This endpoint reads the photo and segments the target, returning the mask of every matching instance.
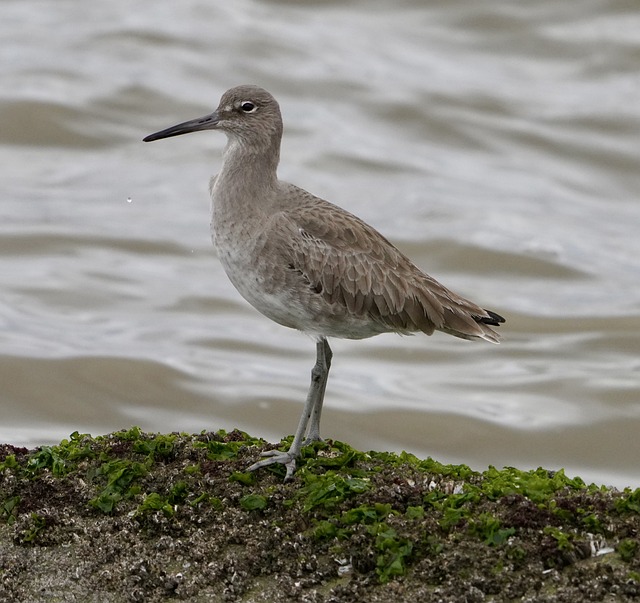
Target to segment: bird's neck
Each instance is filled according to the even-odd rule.
[[[212,226],[214,233],[229,232],[250,227],[257,228],[263,224],[269,214],[271,205],[275,197],[278,182],[277,169],[279,158],[279,140],[272,146],[267,145],[245,144],[243,141],[231,138],[224,152],[222,167],[212,184],[211,194],[212,198]]]
[[[267,192],[275,188],[277,181],[277,169],[279,161],[279,140],[265,142],[259,145],[246,143],[242,140],[231,138],[226,146],[223,157],[223,163],[216,184],[224,185],[224,190],[235,196],[242,195],[246,198]]]

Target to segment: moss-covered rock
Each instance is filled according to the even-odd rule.
[[[135,428],[97,438],[75,433],[59,444],[30,450],[0,444],[0,601],[157,601],[167,599],[195,601],[307,601],[311,602],[496,601],[640,601],[640,555],[638,548],[640,521],[640,490],[621,492],[587,484],[558,472],[490,468],[483,473],[405,454],[359,452],[340,442],[321,443],[304,449],[294,481],[283,483],[284,469],[277,465],[250,475],[244,471],[268,445],[239,431],[197,434],[146,434]]]

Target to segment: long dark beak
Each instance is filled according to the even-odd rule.
[[[203,117],[187,121],[146,136],[142,141],[148,142],[202,130],[215,129],[219,121],[219,117],[216,111]]]

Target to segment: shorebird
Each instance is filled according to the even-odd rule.
[[[292,478],[302,446],[320,439],[320,418],[332,356],[327,337],[361,339],[387,332],[406,334],[421,332],[430,336],[436,329],[467,340],[481,339],[498,344],[500,335],[490,327],[497,327],[506,319],[452,292],[417,267],[379,232],[356,216],[298,187],[278,179],[277,172],[283,128],[280,106],[268,91],[253,85],[241,85],[224,93],[216,110],[206,116],[181,123],[145,137],[146,142],[203,130],[221,130],[228,138],[220,172],[211,179],[212,217],[211,229],[214,247],[228,277],[239,292],[254,308],[275,322],[311,335],[316,341],[316,362],[312,370],[311,384],[293,442],[287,452],[273,450],[263,453],[263,459],[248,467],[250,471],[277,463],[286,466],[285,480]]]

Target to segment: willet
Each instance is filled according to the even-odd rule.
[[[147,142],[202,130],[220,130],[229,137],[219,174],[211,179],[212,215],[212,236],[215,249],[228,277],[242,296],[261,313],[279,324],[307,333],[315,338],[317,356],[306,401],[292,444],[287,452],[273,450],[263,454],[264,458],[249,467],[249,471],[277,463],[286,465],[286,480],[292,477],[302,446],[320,439],[320,419],[332,354],[327,337],[361,339],[387,332],[406,334],[419,331],[429,335],[438,330],[466,339],[482,339],[498,344],[499,336],[491,327],[504,322],[504,318],[457,295],[420,270],[402,253],[377,231],[354,215],[291,184],[279,180],[277,175],[283,126],[279,105],[270,93],[258,86],[244,85],[227,90],[213,113],[152,134],[143,139]]]

